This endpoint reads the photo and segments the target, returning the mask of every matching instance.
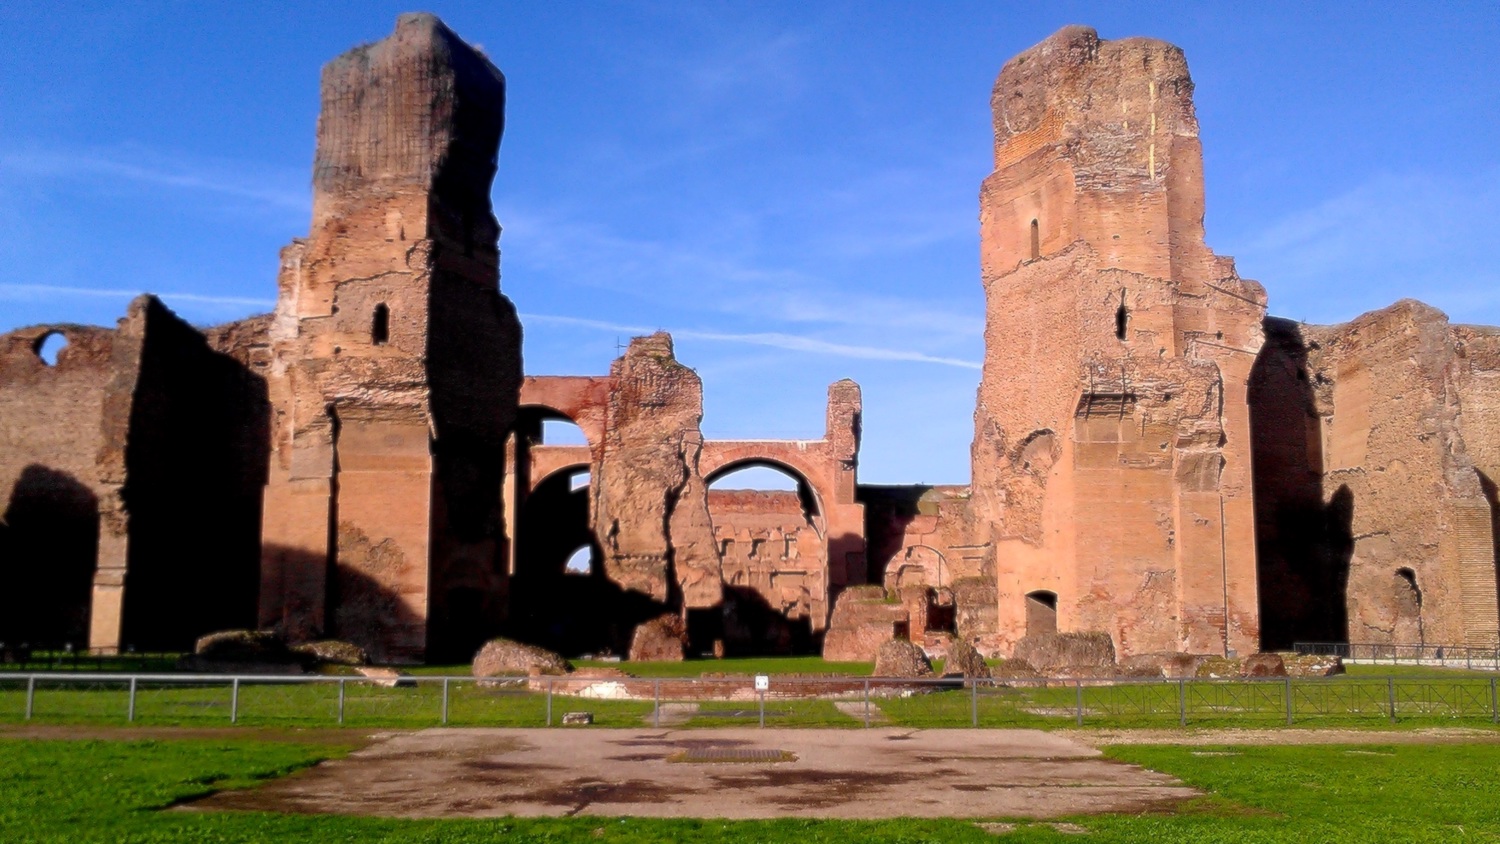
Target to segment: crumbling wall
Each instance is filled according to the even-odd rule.
[[[726,598],[734,603],[724,632],[732,651],[751,652],[767,647],[787,652],[802,651],[808,647],[814,630],[822,631],[828,617],[828,573],[824,546],[801,497],[795,491],[715,489],[708,491],[709,510],[721,560]]]
[[[180,649],[207,631],[253,622],[261,490],[265,473],[267,409],[264,382],[249,365],[265,322],[256,320],[211,331],[217,342],[244,352],[227,355],[149,295],[133,301],[115,330],[78,326],[40,326],[13,332],[0,341],[0,414],[6,421],[0,455],[0,483],[8,491],[1,553],[7,607],[0,608],[0,640],[100,648]],[[50,367],[36,353],[50,334],[61,334],[68,342]]]
[[[266,496],[260,622],[279,627],[293,640],[333,634],[356,641],[380,659],[419,659],[431,645],[457,652],[490,634],[502,613],[505,542],[500,497],[505,432],[514,416],[520,381],[520,334],[513,310],[498,290],[497,227],[488,200],[503,123],[504,81],[498,70],[431,15],[401,15],[390,38],[340,55],[323,70],[311,235],[283,250],[270,377],[275,457]]]
[[[1257,483],[1267,494],[1259,504],[1262,588],[1267,592],[1268,641],[1331,639],[1338,641],[1494,645],[1500,632],[1500,610],[1497,606],[1494,486],[1500,370],[1495,330],[1451,326],[1441,311],[1406,299],[1338,326],[1308,326],[1268,319],[1268,334],[1277,339],[1257,364],[1255,400]]]
[[[217,630],[240,629],[253,625],[260,550],[261,493],[267,475],[269,410],[264,379],[244,362],[257,360],[265,348],[265,321],[256,319],[210,331],[235,354],[221,353],[209,340],[154,299],[145,296],[131,307],[121,334],[141,333],[139,367],[129,398],[123,456],[124,482],[119,494],[128,524],[128,548],[120,642],[139,649],[163,651],[187,650],[198,637]]]
[[[85,646],[100,530],[99,499],[105,492],[96,465],[103,438],[102,419],[106,388],[113,377],[114,330],[69,324],[33,326],[0,335],[0,489],[0,642]],[[56,334],[67,340],[52,366],[44,362],[38,353],[47,337]]]
[[[702,416],[702,385],[698,375],[675,360],[670,335],[659,333],[633,339],[625,353],[612,364],[609,403],[601,455],[591,469],[591,518],[603,552],[605,573],[618,584],[659,601],[696,609],[716,606],[723,596],[720,565],[708,509],[707,488],[697,465],[703,442],[699,427]]]
[[[970,546],[991,545],[1002,650],[1025,634],[1027,594],[1054,593],[1060,630],[1109,632],[1121,654],[1160,650],[1253,651],[1258,639],[1247,381],[1259,345],[1266,297],[1259,285],[1237,278],[1231,261],[1213,255],[1202,240],[1202,165],[1186,61],[1176,47],[1148,39],[1101,41],[1091,29],[1070,26],[1005,65],[993,90],[997,167],[981,188],[982,263],[987,306],[985,358],[975,417]]]

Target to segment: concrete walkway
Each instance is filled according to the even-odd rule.
[[[1197,793],[1168,775],[1101,758],[1098,750],[1059,735],[1034,730],[776,729],[613,730],[593,728],[524,730],[438,729],[384,738],[350,756],[251,790],[221,793],[190,805],[189,810],[250,810],[411,817],[569,816],[576,815],[745,819],[783,817],[854,818],[929,817],[982,818],[1045,818],[1089,812],[1135,811],[1172,804]]]

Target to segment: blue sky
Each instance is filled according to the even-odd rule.
[[[493,198],[502,227],[502,287],[524,313],[526,370],[534,374],[603,372],[630,334],[665,327],[678,337],[678,356],[706,381],[705,433],[712,437],[819,436],[827,383],[850,376],[865,388],[863,481],[965,483],[981,340],[976,190],[990,167],[989,87],[1006,59],[1069,23],[1094,25],[1105,39],[1148,34],[1184,47],[1195,81],[1206,163],[1209,244],[1270,290],[1273,314],[1317,322],[1340,321],[1408,295],[1426,300],[1463,322],[1500,323],[1500,5],[928,3],[453,3],[431,6],[463,37],[482,46],[509,78],[508,121]],[[184,318],[207,325],[270,309],[278,248],[307,229],[319,66],[346,48],[387,35],[403,6],[384,3],[72,4],[8,2],[0,6],[0,245],[0,331],[37,322],[113,323],[136,291],[155,291]]]

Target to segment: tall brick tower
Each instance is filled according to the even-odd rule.
[[[972,510],[979,541],[991,544],[998,589],[1000,642],[1010,644],[1029,631],[1107,631],[1121,654],[1163,651],[1250,653],[1258,644],[1254,522],[1246,384],[1262,339],[1265,293],[1204,245],[1202,163],[1188,67],[1180,49],[1153,39],[1100,40],[1092,29],[1069,26],[1006,64],[992,90],[996,167],[981,188],[982,269],[987,300],[986,353],[976,412]]]
[[[504,120],[504,78],[492,63],[430,14],[401,15],[392,36],[337,57],[323,69],[310,235],[283,250],[272,345],[273,458],[265,499],[260,624],[280,628],[292,640],[331,635],[354,640],[382,659],[413,660],[439,651],[466,656],[503,618],[507,545],[499,504],[506,433],[514,418],[521,380],[520,327],[511,303],[498,291],[498,227],[488,202]]]

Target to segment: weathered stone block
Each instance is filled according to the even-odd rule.
[[[686,633],[681,617],[675,614],[666,614],[637,626],[633,634],[629,656],[629,661],[682,661],[684,657],[684,648]]]
[[[922,649],[907,640],[893,640],[884,643],[880,646],[875,659],[873,676],[880,677],[916,678],[929,676],[933,673],[931,665]]]
[[[541,648],[498,637],[488,642],[475,654],[472,664],[472,674],[477,677],[489,677],[536,674],[560,675],[572,672],[573,666],[563,657]]]
[[[1065,669],[1115,667],[1115,652],[1112,640],[1109,634],[1101,632],[1083,633],[1053,633],[1025,637],[1016,644],[1014,655],[1015,659],[1023,660],[1044,674],[1050,676]]]

